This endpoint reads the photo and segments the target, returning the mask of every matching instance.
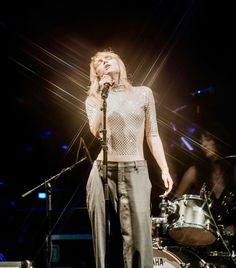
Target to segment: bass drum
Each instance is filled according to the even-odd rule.
[[[168,247],[167,249],[153,248],[153,268],[161,268],[159,267],[166,268],[196,268],[209,267],[214,268],[215,266],[207,263],[194,252],[185,248],[179,247],[173,246],[175,247]]]

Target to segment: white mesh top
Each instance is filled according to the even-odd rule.
[[[157,136],[157,126],[155,104],[153,94],[150,88],[143,86],[138,87],[133,87],[129,89],[120,88],[116,90],[110,90],[107,100],[107,142],[108,148],[107,155],[108,161],[131,161],[142,160],[144,159],[143,148],[144,130],[147,137],[148,135]],[[89,96],[86,100],[86,110],[90,126],[93,125],[97,112],[101,109],[101,104],[98,104],[98,101],[95,101],[95,97]],[[103,157],[103,151],[102,149],[97,158],[102,161]],[[101,123],[100,131],[103,127]]]

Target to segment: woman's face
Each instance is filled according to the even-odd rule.
[[[200,141],[202,146],[202,150],[203,150],[206,156],[206,157],[210,158],[214,156],[216,156],[217,150],[216,145],[214,139],[213,139],[209,136],[201,135],[201,139]]]
[[[96,72],[99,77],[103,77],[101,76],[106,75],[108,74],[110,75],[113,73],[119,73],[120,71],[119,65],[116,59],[109,54],[100,54],[102,55],[98,55],[94,60],[94,67]]]

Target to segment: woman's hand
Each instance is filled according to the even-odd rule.
[[[173,186],[173,181],[169,172],[170,171],[162,171],[162,179],[164,183],[165,189],[166,187],[166,190],[162,196],[163,197],[167,196],[171,191]]]

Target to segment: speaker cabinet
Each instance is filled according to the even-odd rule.
[[[77,267],[86,268],[95,268],[94,256],[92,243],[91,234],[73,234],[75,235],[67,234],[61,234],[52,236],[53,245],[52,260],[53,268],[79,268]]]

